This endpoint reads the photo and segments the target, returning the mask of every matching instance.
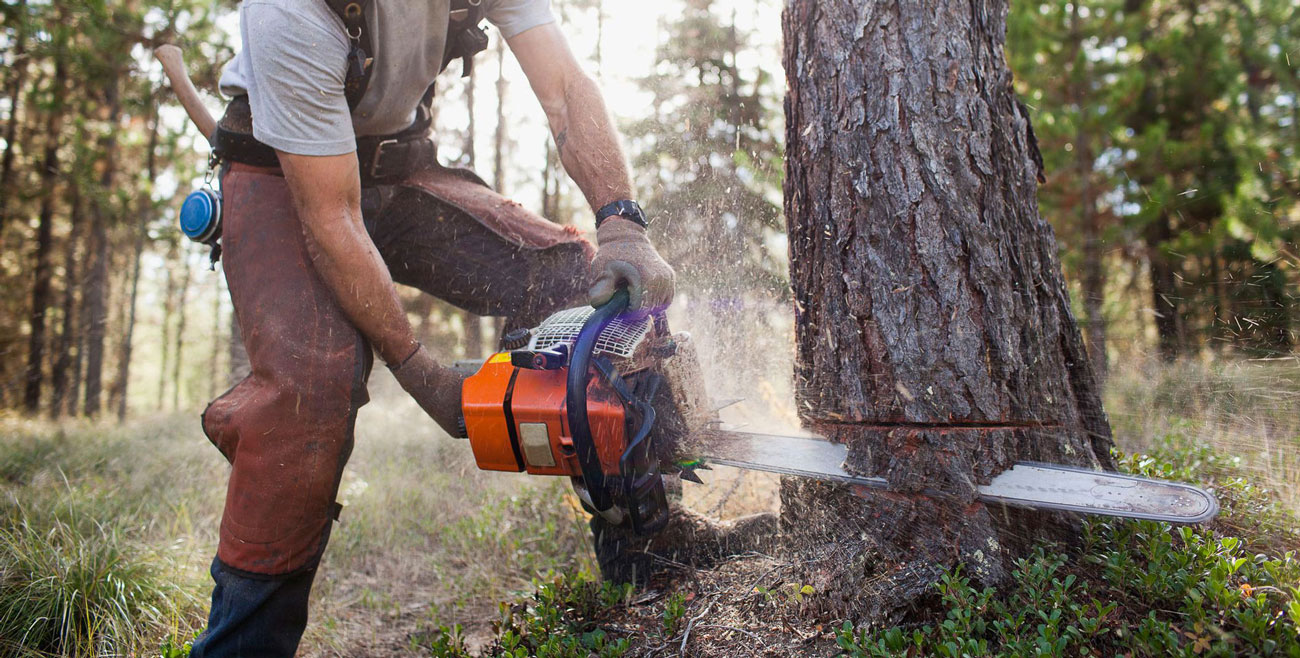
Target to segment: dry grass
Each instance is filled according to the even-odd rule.
[[[466,444],[437,434],[433,424],[379,372],[372,387],[374,402],[359,415],[357,445],[340,494],[347,507],[335,531],[313,597],[313,620],[301,652],[307,656],[411,655],[421,634],[440,623],[465,623],[472,645],[483,640],[500,600],[513,600],[550,572],[593,571],[586,527],[565,481],[477,471]],[[135,419],[124,426],[72,423],[56,426],[14,418],[0,418],[0,530],[15,532],[20,507],[31,525],[52,529],[71,518],[66,509],[94,522],[72,540],[120,550],[125,559],[141,561],[175,588],[176,613],[138,619],[133,642],[143,647],[172,632],[184,637],[201,626],[209,585],[206,568],[214,548],[227,468],[199,431],[196,413]],[[1300,363],[1288,361],[1135,365],[1113,373],[1106,397],[1119,445],[1126,450],[1145,450],[1167,435],[1177,434],[1235,456],[1254,481],[1296,510],[1300,504]],[[742,616],[723,619],[718,607],[694,623],[690,645],[753,646],[753,638],[731,628],[765,629],[763,642],[777,642],[778,651],[797,651],[810,630],[796,627],[798,602],[781,603],[789,592],[724,594],[744,599],[731,608]],[[726,518],[777,509],[776,477],[721,468],[705,475],[707,486],[686,485],[685,502],[692,508]],[[749,421],[755,429],[779,431],[792,425],[788,389],[774,373],[763,372],[748,381],[745,401],[722,412],[729,422]],[[706,579],[777,579],[788,566],[779,555],[729,562]],[[704,608],[690,605],[692,619]]]
[[[1293,511],[1300,512],[1300,357],[1280,359],[1213,361],[1185,361],[1170,365],[1150,360],[1119,368],[1108,381],[1105,400],[1119,448],[1127,452],[1146,452],[1168,437],[1177,436],[1188,445],[1206,445],[1220,453],[1234,457],[1256,485],[1271,490],[1278,501]]]

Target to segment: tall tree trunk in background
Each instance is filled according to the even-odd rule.
[[[1152,297],[1152,304],[1157,332],[1159,353],[1164,360],[1172,361],[1181,354],[1181,343],[1179,337],[1180,294],[1178,290],[1178,276],[1173,256],[1168,249],[1167,242],[1173,237],[1169,214],[1161,210],[1159,216],[1146,227],[1143,235],[1147,250]]]
[[[55,56],[55,71],[52,83],[45,129],[45,145],[41,173],[41,198],[35,250],[33,255],[34,277],[29,322],[30,328],[24,394],[24,408],[27,413],[36,413],[39,409],[44,370],[46,339],[46,313],[50,304],[52,270],[51,261],[56,183],[59,172],[58,150],[60,146],[67,81],[66,45],[61,35]]]
[[[552,221],[556,221],[554,209],[556,198],[558,194],[558,189],[556,189],[553,163],[555,158],[554,151],[550,137],[548,136],[545,143],[545,156],[542,174],[542,205],[541,214],[546,218]]]
[[[172,366],[173,370],[172,377],[172,410],[180,409],[181,380],[183,359],[183,350],[187,321],[187,298],[192,276],[192,268],[185,253],[182,251],[181,265],[182,273],[176,304],[177,312],[177,324],[175,333]]]
[[[153,182],[156,176],[156,153],[159,134],[157,112],[151,92],[147,99],[147,112],[150,128],[146,159],[146,183],[142,188],[138,202],[138,222],[133,246],[131,278],[123,336],[120,348],[117,378],[118,400],[117,416],[120,423],[125,420],[132,353],[132,341],[134,332],[142,255],[149,224],[152,220],[153,203],[152,198]]]
[[[476,169],[476,142],[475,93],[477,77],[476,69],[471,69],[470,74],[466,79],[466,107],[469,118],[465,138],[464,152],[468,167],[472,170]],[[464,334],[464,353],[466,358],[477,358],[481,356],[483,351],[483,341],[482,324],[479,316],[468,311],[461,311]]]
[[[240,381],[248,375],[251,369],[247,352],[242,340],[242,334],[236,314],[232,310],[229,326],[230,333],[229,350],[229,384],[232,386]]]
[[[494,166],[493,187],[500,194],[505,194],[505,187],[504,180],[505,174],[504,157],[506,136],[505,109],[505,102],[508,84],[504,71],[505,40],[498,37],[495,50],[498,72],[495,88],[497,97],[496,114],[496,124],[493,142],[493,162]]]
[[[9,116],[6,123],[4,136],[5,144],[3,155],[0,159],[0,232],[8,225],[8,203],[12,196],[12,180],[20,102],[28,70],[27,51],[27,9],[28,5],[27,0],[19,0],[17,11],[21,16],[15,35],[15,41],[12,45],[14,61],[9,74],[8,84],[6,89],[9,100]]]
[[[1083,42],[1088,36],[1081,27],[1080,4],[1075,2],[1070,13],[1069,42],[1075,67],[1070,71],[1071,80],[1067,88],[1067,103],[1078,109],[1075,143],[1075,172],[1081,189],[1078,201],[1080,228],[1083,238],[1082,290],[1086,319],[1086,341],[1089,357],[1099,384],[1103,383],[1108,373],[1108,361],[1104,309],[1106,278],[1101,217],[1097,210],[1097,191],[1093,184],[1095,157],[1093,150],[1093,138],[1086,120],[1091,103],[1088,97],[1091,71],[1078,69]]]
[[[103,386],[103,365],[107,324],[107,302],[109,291],[108,263],[109,257],[109,216],[108,197],[113,189],[116,168],[117,126],[121,108],[118,84],[118,72],[113,72],[104,85],[109,131],[99,141],[98,150],[102,155],[103,166],[98,190],[91,203],[91,234],[92,252],[85,294],[88,300],[87,313],[84,414],[89,417],[96,417],[101,409]]]
[[[73,366],[72,350],[77,334],[76,292],[80,284],[77,252],[83,221],[83,204],[78,180],[75,174],[69,180],[69,221],[70,227],[64,248],[64,268],[63,296],[61,304],[62,325],[55,344],[52,366],[50,415],[54,420],[66,414],[74,415],[78,390],[74,387],[69,390]]]
[[[161,411],[165,407],[171,348],[173,344],[171,331],[173,324],[173,316],[175,311],[176,277],[175,267],[181,247],[177,241],[173,240],[169,246],[165,262],[166,274],[163,289],[163,300],[162,309],[163,315],[160,326],[158,385],[156,408]]]
[[[210,357],[207,398],[210,400],[215,398],[217,394],[217,375],[222,344],[221,321],[222,316],[221,309],[221,301],[222,289],[220,276],[213,276],[212,338],[213,343]]]
[[[782,525],[793,546],[812,556],[802,580],[824,594],[819,604],[853,616],[881,619],[931,592],[942,570],[964,560],[975,580],[988,584],[1004,581],[1014,559],[1038,536],[1068,537],[1074,530],[1063,516],[989,508],[975,500],[975,487],[1021,459],[1112,468],[1110,431],[1062,277],[1052,228],[1038,215],[1036,199],[1037,153],[1025,110],[1014,96],[1003,52],[1007,6],[1002,0],[972,4],[948,0],[880,4],[863,0],[790,0],[783,15],[787,80],[785,197],[796,322],[797,407],[806,426],[849,446],[848,469],[888,477],[895,492],[883,496],[820,483],[786,481],[782,487]]]

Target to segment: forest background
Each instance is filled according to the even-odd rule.
[[[1040,211],[1056,228],[1074,304],[1098,372],[1136,359],[1289,358],[1296,342],[1300,173],[1300,19],[1288,0],[1202,3],[1087,1],[1013,4],[1006,49],[1046,163]],[[0,407],[56,417],[110,415],[192,407],[224,389],[243,364],[220,271],[210,272],[206,249],[184,240],[174,226],[181,199],[204,179],[207,148],[167,91],[149,48],[168,41],[183,46],[192,73],[219,112],[214,81],[237,45],[235,8],[228,2],[15,0],[5,4],[0,39],[5,64],[0,109]],[[766,325],[779,335],[789,313],[780,202],[782,137],[779,7],[773,0],[687,1],[631,8],[595,0],[556,0],[554,8],[579,54],[607,91],[634,166],[638,195],[657,221],[654,237],[681,275],[679,314],[714,327]],[[591,230],[590,214],[558,163],[540,113],[516,64],[494,36],[469,78],[452,65],[439,81],[436,130],[442,161],[475,168],[498,189],[553,221]],[[493,343],[493,324],[408,290],[403,296],[425,339],[448,357],[479,355]],[[705,329],[717,358],[731,361],[748,349],[743,337]]]

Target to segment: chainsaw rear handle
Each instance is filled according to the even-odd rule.
[[[587,410],[588,375],[597,340],[610,323],[628,308],[629,295],[626,289],[618,289],[606,304],[599,307],[586,319],[572,347],[566,384],[566,414],[571,436],[593,506],[599,511],[609,510],[613,503],[591,431]]]

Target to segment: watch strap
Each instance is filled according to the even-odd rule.
[[[648,221],[642,209],[637,202],[625,199],[609,203],[597,210],[595,215],[596,227],[599,228],[602,222],[610,216],[619,216],[637,223],[644,228],[648,228]]]

